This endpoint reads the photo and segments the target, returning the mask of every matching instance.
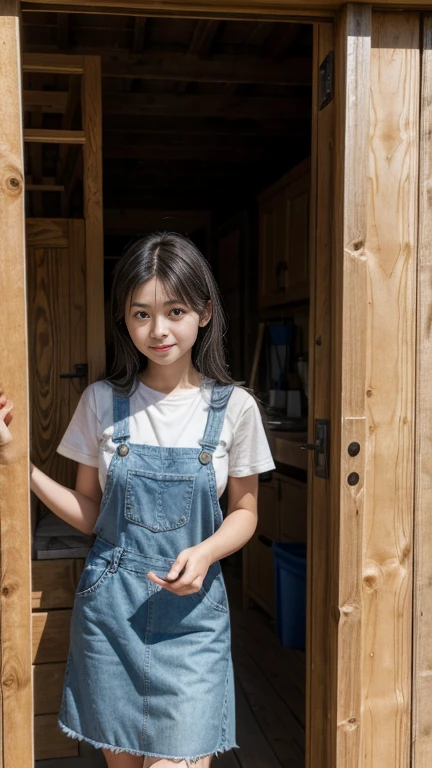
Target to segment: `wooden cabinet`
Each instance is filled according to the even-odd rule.
[[[34,705],[34,747],[36,760],[79,756],[79,743],[63,734],[57,723],[57,717],[60,706],[64,675],[69,643],[70,623],[76,588],[85,562],[85,558],[71,559],[39,560],[32,561],[32,630]]]
[[[259,301],[261,308],[309,298],[309,212],[310,190],[310,159],[307,158],[265,191],[258,197],[259,209]]]
[[[243,549],[243,606],[248,608],[251,598],[272,616],[275,617],[275,586],[272,542],[307,541],[307,488],[306,483],[273,472],[271,481],[261,481],[259,485],[258,508],[258,523],[255,533]]]

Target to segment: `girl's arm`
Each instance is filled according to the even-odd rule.
[[[102,494],[99,482],[97,468],[78,463],[78,471],[74,490],[65,487],[52,479],[32,464],[30,474],[30,488],[46,506],[59,517],[83,533],[91,535],[98,516]]]
[[[226,516],[218,530],[212,535],[198,545],[201,550],[207,553],[211,562],[224,558],[242,548],[254,534],[257,524],[258,474],[238,478],[228,476],[228,508]]]

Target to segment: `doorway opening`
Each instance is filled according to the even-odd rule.
[[[102,126],[105,306],[107,310],[113,269],[128,242],[154,230],[170,230],[189,235],[211,263],[230,322],[226,340],[231,375],[256,389],[277,471],[260,476],[258,527],[247,547],[222,561],[232,615],[232,650],[236,677],[238,750],[219,757],[220,764],[248,766],[260,762],[271,768],[288,764],[304,768],[306,666],[305,649],[282,644],[280,617],[287,618],[289,595],[277,581],[274,543],[307,543],[307,455],[299,446],[307,442],[310,287],[309,283],[313,26],[291,22],[215,20],[26,11],[23,15],[24,54],[100,56],[102,73]],[[72,71],[59,74],[54,71],[24,72],[24,126],[27,136],[25,157],[29,276],[29,330],[34,341],[31,360],[33,453],[35,462],[57,480],[73,487],[75,464],[55,452],[87,381],[82,366],[87,364],[83,330],[85,323],[84,240],[79,231],[85,205],[82,143],[48,142],[45,130],[80,132],[83,127],[80,76]],[[35,653],[35,751],[38,768],[54,765],[45,761],[76,756],[94,766],[104,765],[104,758],[89,746],[66,738],[55,724],[68,643],[71,590],[66,587],[53,598],[52,583],[74,584],[90,544],[64,528],[33,499],[33,585],[42,585],[42,598],[33,611],[40,634]],[[43,231],[61,228],[63,241],[43,240]],[[111,341],[106,335],[107,366],[112,358]]]

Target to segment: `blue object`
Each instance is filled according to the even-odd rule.
[[[284,325],[269,325],[269,330],[270,334],[271,344],[275,346],[288,346],[291,342],[293,330],[293,323],[289,323]]]
[[[273,542],[272,546],[274,558],[274,566],[276,593],[276,630],[283,647],[305,648],[306,640],[306,544],[299,542],[287,543]]]

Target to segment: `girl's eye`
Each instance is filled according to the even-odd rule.
[[[184,310],[183,310],[179,308],[174,308],[170,311],[172,312],[181,313],[181,314],[174,315],[177,317],[180,317],[182,313],[183,314],[184,314]]]
[[[137,311],[139,312],[135,313],[135,317],[139,317],[140,319],[144,319],[144,318],[140,316],[145,315],[147,315],[148,316],[146,312],[142,311]]]

